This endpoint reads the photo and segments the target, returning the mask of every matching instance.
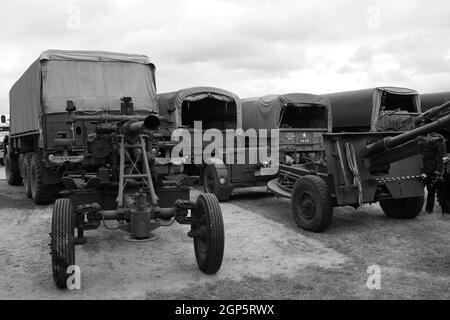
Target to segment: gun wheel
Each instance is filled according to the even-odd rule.
[[[385,214],[389,217],[396,219],[415,219],[419,215],[423,208],[424,202],[424,197],[413,197],[414,198],[380,200],[380,205]]]
[[[219,202],[216,196],[212,194],[203,194],[198,198],[197,207],[193,215],[194,245],[196,259],[200,270],[206,274],[216,274],[219,270],[222,264],[224,252],[224,226],[222,213]]]
[[[69,267],[75,265],[75,247],[74,243],[75,235],[75,217],[72,203],[70,199],[57,199],[53,212],[51,238],[51,252],[53,276],[56,286],[61,289],[67,288],[67,280],[69,276],[67,272]]]
[[[295,221],[299,227],[305,230],[313,232],[321,232],[327,229],[331,223],[333,215],[333,209],[331,195],[327,183],[319,177],[315,176],[306,176],[299,179],[294,186],[292,196],[292,213]]]

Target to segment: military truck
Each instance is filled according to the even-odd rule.
[[[234,130],[242,129],[242,111],[241,100],[236,94],[223,89],[211,87],[195,87],[168,93],[158,94],[158,104],[161,116],[170,120],[164,127],[168,128],[168,136],[177,128],[186,128],[192,135],[194,131],[194,121],[202,122],[202,130],[217,129],[223,133],[223,143],[224,149],[220,158],[213,156],[207,159],[203,155],[204,147],[210,142],[204,142],[199,146],[194,146],[191,153],[192,157],[191,165],[185,167],[190,176],[198,176],[204,192],[215,194],[221,202],[229,200],[233,189],[239,186],[255,186],[258,182],[259,178],[254,175],[258,173],[258,165],[227,163],[226,154],[229,150],[225,150],[226,144],[226,130],[230,129]],[[244,147],[231,150],[235,155],[236,160],[239,153],[248,153],[248,149]],[[194,163],[194,157],[203,157],[201,163]],[[260,185],[265,182],[261,180]]]
[[[425,112],[429,111],[434,108],[445,104],[446,103],[450,101],[450,92],[437,92],[439,93],[434,93],[422,94],[421,97],[421,103],[423,112]],[[445,137],[447,150],[450,150],[450,131],[448,127],[438,133]],[[448,112],[448,110],[443,110],[444,112]]]
[[[5,146],[9,138],[9,115],[0,115],[0,165],[4,167],[4,164]]]
[[[376,88],[328,94],[322,94],[330,101],[333,118],[333,132],[337,133],[342,132],[372,132],[395,131],[406,131],[415,128],[413,119],[422,113],[420,95],[418,92],[412,89],[393,87],[378,87]]]
[[[262,97],[243,100],[243,126],[244,130],[253,129],[260,130],[262,129],[279,131],[279,163],[284,164],[293,165],[311,162],[320,162],[325,163],[323,156],[324,149],[322,135],[325,133],[330,133],[332,129],[332,115],[329,101],[324,97],[316,95],[301,93],[292,93],[281,95],[270,95]]]
[[[425,112],[437,106],[440,106],[449,101],[450,101],[450,92],[435,92],[437,93],[433,93],[421,94],[420,99],[421,97],[421,103],[423,112]]]
[[[66,124],[66,104],[70,99],[77,107],[77,112],[87,115],[93,115],[108,112],[112,114],[119,114],[124,105],[120,98],[131,97],[134,104],[134,112],[138,115],[147,115],[156,111],[156,94],[154,74],[155,69],[146,56],[92,51],[72,51],[50,50],[42,53],[10,90],[10,106],[11,124],[10,137],[6,150],[5,160],[7,181],[11,185],[24,184],[26,195],[34,200],[36,204],[50,204],[62,188],[61,179],[65,171],[72,170],[81,162],[88,166],[93,165],[96,160],[92,158],[82,159],[76,154],[86,148],[86,142],[96,125],[86,122],[76,122],[70,125]]]

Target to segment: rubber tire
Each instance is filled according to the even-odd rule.
[[[310,175],[310,176],[301,177],[296,183],[293,188],[291,204],[292,204],[292,214],[297,226],[305,230],[317,233],[325,231],[331,224],[333,216],[333,208],[331,194],[327,183],[319,177]],[[311,199],[313,208],[312,217],[307,217],[301,213],[301,206],[298,200],[301,195],[309,195]]]
[[[28,153],[24,156],[23,165],[23,183],[25,187],[25,191],[26,195],[29,199],[32,199],[31,185],[29,177],[30,177],[31,164],[32,158],[33,153]]]
[[[219,202],[216,196],[212,194],[201,194],[197,201],[197,209],[194,214],[194,228],[204,228],[205,234],[204,238],[194,237],[194,247],[196,259],[200,270],[206,274],[211,275],[217,273],[221,267],[223,259],[225,238],[223,217]]]
[[[203,191],[208,194],[209,193],[214,194],[220,202],[224,202],[229,201],[231,196],[231,192],[229,188],[221,186],[219,180],[218,175],[216,169],[213,165],[208,165],[205,169],[203,173],[202,178]],[[207,183],[208,177],[212,178],[214,182],[214,187],[210,188]]]
[[[421,212],[423,208],[425,200],[423,196],[421,197],[417,197],[401,199],[397,199],[381,200],[380,203],[381,208],[388,217],[396,219],[404,219],[411,220],[416,218]]]
[[[22,184],[22,178],[20,174],[19,165],[17,158],[12,158],[8,155],[6,155],[5,158],[5,171],[7,182],[9,185],[14,186],[18,186]]]
[[[33,153],[32,155],[30,167],[30,181],[32,198],[36,205],[47,205],[53,202],[54,198],[54,192],[53,185],[47,185],[43,183],[43,179],[41,173],[43,169],[43,163],[40,157],[37,153]]]
[[[70,199],[58,199],[53,210],[51,240],[51,254],[53,278],[57,287],[61,289],[67,289],[67,279],[71,276],[67,273],[68,267],[75,265],[75,247],[74,243],[75,235],[75,216],[72,203]]]
[[[0,158],[0,166],[5,166],[5,163],[3,158]]]

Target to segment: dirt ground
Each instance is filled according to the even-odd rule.
[[[289,200],[275,198],[265,192],[264,188],[239,191],[229,203],[222,204],[226,233],[226,245],[223,266],[218,275],[206,276],[197,269],[192,242],[187,236],[188,227],[177,225],[155,231],[157,241],[135,244],[123,240],[125,234],[120,231],[109,231],[104,228],[88,233],[88,244],[77,248],[77,264],[82,270],[82,291],[61,291],[56,289],[53,283],[48,245],[52,206],[40,207],[25,198],[23,187],[9,187],[4,180],[3,168],[0,168],[0,295],[0,299],[347,299],[450,299],[450,216],[442,216],[438,207],[432,215],[424,213],[415,221],[397,221],[386,218],[378,206],[368,206],[358,210],[347,208],[336,209],[333,224],[324,234],[313,234],[297,229],[291,217]],[[369,290],[366,285],[368,276],[367,267],[377,264],[381,270],[381,290]],[[192,196],[199,195],[194,190]]]

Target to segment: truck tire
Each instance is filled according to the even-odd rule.
[[[212,194],[201,194],[197,201],[197,208],[194,213],[194,219],[193,230],[197,231],[194,237],[194,246],[196,259],[200,270],[206,274],[210,275],[215,274],[218,272],[222,264],[224,252],[224,238],[225,240],[223,217],[219,202],[216,196]]]
[[[297,226],[305,230],[318,233],[326,230],[330,226],[333,215],[333,208],[331,194],[327,183],[319,177],[310,175],[310,176],[301,177],[294,186],[292,196],[292,213]]]
[[[54,194],[53,185],[48,185],[44,184],[42,174],[43,167],[43,163],[40,157],[37,153],[33,153],[32,155],[29,174],[30,186],[32,198],[37,205],[47,205],[51,203],[54,199]]]
[[[0,166],[4,166],[5,165],[4,158],[2,157],[0,157]]]
[[[33,153],[28,153],[24,156],[23,165],[23,183],[25,187],[25,192],[27,197],[30,199],[32,198],[31,186],[30,179],[30,174],[32,157]]]
[[[15,157],[10,157],[9,154],[5,156],[5,176],[6,174],[7,183],[12,186],[18,186],[22,184],[22,178],[20,174],[19,165],[18,159]]]
[[[218,176],[216,168],[212,165],[208,165],[205,169],[203,173],[202,179],[203,191],[208,194],[209,193],[214,194],[220,202],[224,202],[229,201],[231,196],[231,192],[229,186],[225,185],[225,186],[221,185]]]
[[[385,214],[389,217],[396,219],[415,219],[419,215],[423,208],[424,202],[424,196],[420,197],[416,197],[401,199],[395,199],[381,200],[380,205]]]
[[[70,199],[58,199],[55,204],[52,220],[51,241],[50,245],[51,249],[52,270],[55,283],[58,288],[63,289],[67,288],[67,280],[69,276],[67,272],[69,267],[75,265],[75,246],[74,242],[75,236],[75,216],[72,203]]]

